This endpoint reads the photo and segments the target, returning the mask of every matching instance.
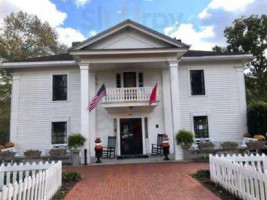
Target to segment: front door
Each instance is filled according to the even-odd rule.
[[[131,118],[127,119],[120,119],[120,123],[121,147],[121,155],[141,154],[143,153],[142,138],[142,122],[141,118]]]
[[[136,87],[136,72],[124,72],[123,75],[124,87]]]

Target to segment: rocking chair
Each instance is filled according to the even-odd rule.
[[[164,134],[158,134],[157,139],[157,144],[152,144],[152,156],[161,155],[163,155],[163,149],[162,145],[163,137]]]
[[[103,147],[102,157],[105,158],[115,158],[116,150],[116,136],[109,136],[108,139],[108,145],[107,147]]]

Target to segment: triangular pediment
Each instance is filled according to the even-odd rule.
[[[188,48],[189,46],[181,42],[164,35],[146,27],[139,24],[130,20],[127,20],[93,37],[88,39],[73,47],[71,50],[89,50],[96,49],[94,50],[109,49],[135,49],[168,48]]]

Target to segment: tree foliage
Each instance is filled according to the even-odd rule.
[[[28,14],[23,12],[19,12],[17,13],[12,13],[5,18],[3,22],[0,26],[0,61],[6,61],[10,62],[34,57],[51,55],[65,52],[68,49],[63,45],[58,42],[58,36],[55,30],[46,22],[43,23],[37,16]],[[8,131],[9,127],[10,109],[11,81],[6,75],[10,76],[9,72],[4,70],[0,67],[0,143],[4,136]]]
[[[266,56],[267,52],[267,15],[257,16],[258,15],[253,15],[247,18],[242,17],[234,21],[232,26],[226,28],[224,32],[228,45],[224,48],[216,46],[212,50],[219,52],[246,53],[251,53],[256,58],[246,65],[250,66],[250,71],[246,75],[246,82],[248,99],[250,102],[255,101],[267,101],[267,60]]]

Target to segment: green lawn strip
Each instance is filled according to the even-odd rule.
[[[218,184],[217,184],[210,180],[210,174],[209,170],[200,170],[193,174],[191,176],[198,181],[204,186],[214,193],[216,195],[222,199],[223,200],[242,200],[242,199],[231,193],[222,187]]]

